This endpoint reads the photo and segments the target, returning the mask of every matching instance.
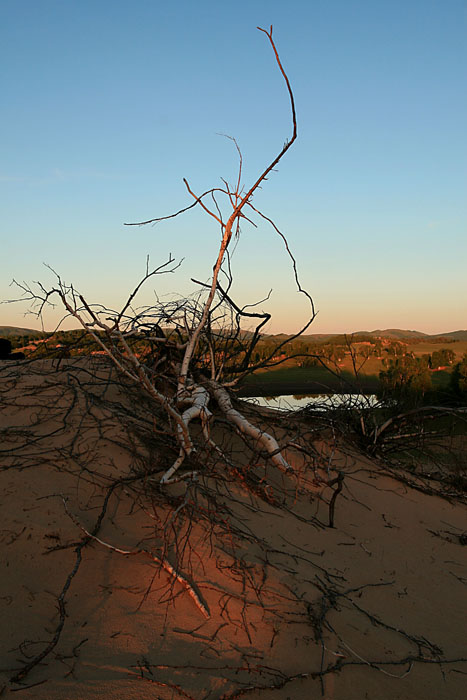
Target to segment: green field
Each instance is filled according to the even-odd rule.
[[[379,376],[380,372],[387,369],[388,364],[392,359],[387,342],[381,346],[381,356],[376,356],[373,342],[372,353],[366,360],[360,354],[371,347],[368,342],[355,341],[352,345],[352,354],[348,348],[342,353],[340,361],[329,363],[331,372],[321,365],[310,367],[300,367],[301,357],[286,359],[275,367],[265,370],[260,370],[245,379],[240,388],[240,395],[245,396],[261,395],[270,396],[289,394],[348,393],[376,393],[380,387]],[[417,358],[426,355],[431,355],[436,351],[447,348],[453,351],[456,357],[451,366],[430,371],[432,387],[435,390],[440,390],[449,386],[452,370],[456,362],[460,362],[467,351],[467,340],[449,342],[445,339],[440,342],[415,342],[409,339],[404,342],[395,341],[396,345],[405,347],[405,353],[412,354]]]
[[[371,356],[355,376],[350,358],[346,358],[333,373],[321,366],[305,368],[294,365],[290,360],[286,360],[281,366],[265,371],[259,371],[245,379],[239,387],[239,396],[266,396],[338,393],[361,393],[370,394],[377,393],[380,387],[379,372],[384,368],[381,361]],[[450,384],[451,369],[431,371],[432,388],[436,390],[444,389]]]
[[[379,386],[378,375],[361,375],[358,380],[351,372],[343,370],[338,378],[323,367],[302,368],[295,366],[284,366],[277,369],[257,373],[246,378],[240,388],[239,395],[244,396],[262,395],[271,396],[290,394],[298,395],[303,394],[351,393],[375,393]]]

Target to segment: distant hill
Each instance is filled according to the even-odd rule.
[[[344,333],[324,334],[310,334],[302,337],[306,339],[319,342],[325,342],[339,336],[347,335],[348,337],[355,336],[382,337],[397,340],[416,338],[429,338],[433,336],[414,330],[392,329],[378,329],[371,331],[357,331],[352,333],[342,334]],[[276,339],[286,339],[286,334],[280,334],[273,336]],[[444,338],[454,334],[442,334]],[[461,333],[464,331],[457,331],[453,333]],[[436,335],[432,337],[439,337]]]
[[[364,335],[377,336],[396,339],[430,337],[428,334],[414,330],[392,329],[386,329],[384,330],[379,329],[371,331],[358,331],[355,335]]]
[[[448,332],[430,336],[430,337],[435,338],[435,337],[450,338],[461,341],[467,341],[467,330],[457,330],[459,331]]]
[[[387,338],[400,339],[420,338],[421,339],[425,338],[429,339],[438,338],[451,338],[457,340],[467,340],[467,330],[461,330],[443,333],[432,334],[428,334],[414,330],[390,329],[381,330],[380,329],[369,332],[365,331],[357,332],[356,335],[362,335],[379,336]]]
[[[467,341],[467,330],[460,330],[435,334],[428,334],[415,330],[393,329],[378,329],[370,331],[359,331],[346,334],[349,336],[353,335],[375,337],[381,337],[399,340],[414,338],[426,339],[439,338],[450,338],[454,340]],[[14,335],[33,335],[38,336],[43,335],[43,332],[37,329],[8,326],[0,326],[0,337],[6,337]],[[301,337],[304,340],[319,342],[325,342],[337,336],[345,335],[341,333],[318,333],[316,334],[307,334]],[[268,337],[278,342],[285,341],[292,336],[282,333],[277,334],[265,334],[261,337]],[[243,331],[246,338],[253,334],[249,331]]]
[[[42,335],[42,331],[35,329],[30,329],[17,327],[7,326],[0,326],[0,337],[6,337],[14,335]]]
[[[461,341],[467,339],[467,330],[460,330],[449,332],[433,334],[427,334],[416,330],[396,329],[376,329],[371,331],[357,331],[353,333],[348,333],[347,336],[357,336],[382,337],[397,340],[411,339],[416,338],[421,339],[448,338]],[[325,334],[309,334],[302,336],[302,339],[317,342],[325,342],[337,336],[343,336],[343,333]],[[277,341],[283,341],[290,337],[288,334],[277,334],[268,336]]]

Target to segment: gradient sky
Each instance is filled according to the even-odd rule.
[[[171,7],[159,0],[0,0],[1,97],[0,202],[1,206],[0,299],[16,298],[10,279],[53,283],[46,262],[80,290],[89,301],[119,307],[144,272],[147,253],[156,266],[171,254],[185,260],[177,273],[156,280],[139,299],[150,304],[155,294],[191,293],[190,277],[208,280],[219,242],[218,226],[199,211],[154,227],[128,228],[123,223],[165,215],[192,202],[181,180],[185,176],[196,193],[237,178],[237,157],[232,143],[218,134],[235,136],[243,152],[245,185],[249,186],[291,134],[289,100],[266,37],[255,28],[273,24],[275,41],[295,92],[299,138],[255,199],[255,205],[274,220],[287,237],[298,261],[301,280],[313,297],[320,313],[309,332],[347,332],[395,327],[438,333],[467,327],[467,136],[467,3],[463,0],[239,0],[234,3],[180,0]],[[292,272],[279,237],[269,228],[244,225],[233,259],[235,283],[232,293],[240,305],[260,300],[273,288],[270,301],[261,306],[275,314],[269,332],[292,332],[304,322],[308,307],[294,289]],[[0,325],[40,327],[23,303],[0,305]],[[62,314],[56,309],[44,317],[50,331]]]

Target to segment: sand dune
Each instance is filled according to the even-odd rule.
[[[368,699],[459,698],[464,696],[467,668],[465,609],[467,579],[465,551],[466,505],[421,493],[381,472],[380,468],[343,442],[336,444],[309,424],[298,427],[282,416],[271,429],[283,443],[292,438],[308,445],[314,458],[289,449],[286,458],[293,463],[295,475],[284,475],[271,466],[246,468],[244,446],[239,438],[228,447],[237,462],[203,475],[192,485],[176,484],[160,489],[156,480],[171,460],[171,445],[162,428],[124,385],[118,383],[102,358],[80,359],[59,364],[47,361],[4,366],[0,371],[1,565],[0,694],[43,700],[94,698],[192,698],[196,700],[245,697],[252,698],[354,700]],[[344,472],[343,489],[335,501],[335,528],[328,528],[330,489],[327,470]],[[212,429],[218,445],[224,442],[222,422]]]

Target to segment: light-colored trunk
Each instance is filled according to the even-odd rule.
[[[183,400],[192,404],[181,414],[181,424],[177,424],[177,430],[179,438],[179,442],[183,445],[184,432],[189,433],[188,425],[192,419],[200,418],[204,431],[206,425],[212,414],[207,407],[210,397],[208,392],[204,387],[196,386],[191,393],[186,392],[186,398],[184,395]],[[176,472],[183,463],[188,452],[181,447],[179,455],[168,471],[164,474],[160,480],[160,484],[165,484],[170,483]]]
[[[222,386],[210,380],[207,384],[222,411],[227,419],[236,426],[239,431],[248,437],[251,438],[256,448],[267,452],[272,463],[276,466],[285,471],[292,471],[292,468],[285,459],[281,453],[280,448],[275,438],[268,433],[261,430],[249,422],[240,412],[233,408],[229,394]]]

